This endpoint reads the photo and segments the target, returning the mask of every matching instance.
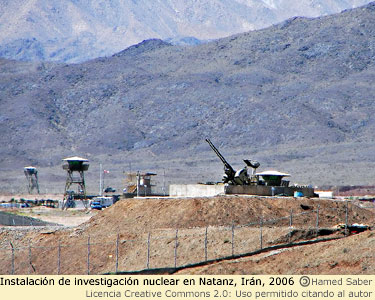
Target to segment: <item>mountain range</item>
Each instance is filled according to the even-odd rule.
[[[231,0],[198,0],[194,1],[172,0],[155,1],[151,0],[68,0],[64,1],[52,0],[2,0],[0,7],[0,57],[11,59],[34,61],[51,61],[80,62],[90,59],[111,55],[146,39],[155,38],[171,41],[176,44],[194,44],[204,41],[225,37],[234,34],[267,27],[294,16],[316,17],[340,12],[340,11],[366,4],[370,0]]]
[[[204,140],[208,136],[234,168],[244,166],[242,159],[255,159],[261,163],[260,169],[276,169],[292,174],[291,180],[300,184],[326,185],[371,184],[375,175],[373,167],[375,146],[373,138],[375,127],[373,97],[375,93],[375,2],[362,7],[345,11],[339,14],[315,18],[296,17],[264,29],[239,34],[194,46],[173,45],[159,39],[147,40],[110,56],[75,64],[47,62],[28,62],[0,59],[0,164],[1,168],[0,185],[3,190],[25,188],[26,184],[22,171],[23,167],[30,164],[39,168],[42,190],[56,186],[63,189],[65,179],[61,159],[67,156],[77,155],[89,158],[92,163],[86,178],[90,189],[95,190],[99,174],[99,162],[110,172],[106,178],[108,183],[118,188],[124,185],[123,171],[153,171],[162,175],[159,180],[167,183],[221,180],[222,164]]]

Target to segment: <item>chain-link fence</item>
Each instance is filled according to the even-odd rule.
[[[336,209],[318,207],[295,214],[291,209],[289,215],[277,218],[265,218],[261,216],[246,224],[237,224],[233,223],[226,226],[213,226],[193,228],[169,229],[156,229],[149,232],[137,233],[122,233],[104,236],[83,236],[83,231],[72,231],[69,237],[62,235],[54,237],[55,231],[41,233],[39,241],[26,244],[22,239],[2,241],[0,245],[0,268],[2,274],[98,274],[110,272],[127,271],[162,268],[174,268],[186,265],[248,253],[275,245],[287,244],[302,240],[309,240],[321,235],[327,235],[337,232],[343,237],[350,233],[350,228],[358,217],[357,205],[347,202]],[[338,220],[341,225],[340,229],[333,226]],[[332,221],[327,221],[327,214]],[[321,225],[324,217],[324,226]]]

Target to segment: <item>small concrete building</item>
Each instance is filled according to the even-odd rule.
[[[223,184],[207,185],[209,184],[173,184],[169,186],[169,196],[176,197],[205,197],[214,196],[225,193],[225,185]]]

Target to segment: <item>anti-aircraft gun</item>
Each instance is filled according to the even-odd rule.
[[[206,141],[210,146],[223,163],[224,165],[224,174],[223,179],[222,179],[224,183],[229,183],[234,182],[235,173],[236,173],[234,169],[232,167],[225,159],[218,150],[209,139],[206,139]]]
[[[237,171],[235,171],[229,163],[225,159],[218,150],[209,139],[205,139],[212,149],[224,164],[224,171],[223,182],[226,183],[236,185],[241,185],[258,184],[258,178],[254,174],[256,169],[260,166],[259,162],[252,160],[243,160],[248,165],[243,168]],[[252,175],[249,177],[247,170],[247,166],[253,168]]]

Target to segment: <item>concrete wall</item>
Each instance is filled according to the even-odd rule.
[[[224,194],[224,185],[214,185],[192,184],[185,185],[181,184],[174,184],[169,186],[169,196],[174,197],[193,197],[210,196],[214,196],[220,194]]]
[[[214,196],[220,194],[242,194],[253,195],[266,196],[279,195],[294,196],[294,192],[298,191],[303,193],[304,197],[314,197],[314,189],[305,187],[278,187],[264,186],[260,185],[254,186],[228,185],[210,185],[196,184],[180,185],[174,184],[176,185],[170,185],[169,190],[169,195],[172,197],[195,197]]]
[[[246,194],[253,195],[266,196],[279,195],[294,196],[294,192],[298,191],[302,193],[304,197],[314,197],[314,189],[305,187],[286,187],[278,186],[276,187],[260,185],[249,186],[231,185],[226,185],[225,188],[225,194]]]
[[[320,195],[319,196],[319,198],[329,198],[329,199],[333,198],[333,191],[316,191],[316,194]]]

